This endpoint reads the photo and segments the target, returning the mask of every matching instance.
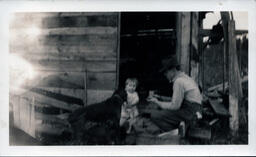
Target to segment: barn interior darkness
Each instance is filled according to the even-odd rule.
[[[170,85],[165,77],[158,71],[161,67],[161,61],[168,56],[175,55],[176,51],[176,12],[121,12],[121,22],[120,51],[120,62],[119,81],[119,85],[123,87],[126,77],[135,77],[139,79],[139,83],[138,92],[144,92],[150,90],[156,90],[163,94],[169,94]]]

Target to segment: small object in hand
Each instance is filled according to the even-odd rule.
[[[149,91],[149,95],[148,98],[152,98],[154,95],[154,91],[150,90],[152,91]]]
[[[158,99],[154,97],[150,97],[146,99],[148,102],[156,102],[157,100]]]
[[[200,112],[196,112],[197,119],[202,119],[202,114]]]

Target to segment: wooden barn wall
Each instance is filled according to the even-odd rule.
[[[36,72],[36,77],[31,81],[26,81],[26,88],[31,90],[25,90],[21,96],[16,93],[10,93],[10,101],[14,107],[14,124],[34,137],[36,133],[30,130],[34,128],[44,130],[43,128],[35,127],[36,124],[40,125],[38,121],[33,123],[29,121],[29,116],[33,118],[33,114],[38,117],[39,112],[34,113],[33,107],[37,107],[37,111],[41,109],[51,112],[56,111],[54,114],[60,114],[59,109],[70,111],[82,105],[88,105],[102,101],[111,95],[116,87],[117,81],[118,33],[118,13],[104,12],[93,13],[93,12],[82,13],[78,12],[68,13],[21,13],[13,14],[13,19],[10,23],[9,27],[10,33],[10,40],[9,47],[10,53],[21,57],[31,64]],[[32,30],[39,30],[36,34]],[[55,129],[47,129],[52,131]]]

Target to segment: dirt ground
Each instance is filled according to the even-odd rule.
[[[197,138],[188,138],[184,139],[180,138],[177,134],[173,136],[167,136],[160,138],[155,135],[150,131],[155,130],[154,125],[147,120],[141,120],[139,126],[142,126],[141,130],[126,136],[125,143],[122,144],[129,145],[215,145],[244,144],[248,144],[248,128],[247,124],[241,127],[239,132],[239,136],[233,137],[228,130],[228,123],[219,121],[221,122],[215,124],[211,129],[211,139]],[[30,136],[21,130],[14,127],[13,122],[11,115],[10,116],[10,127],[9,134],[10,132],[9,141],[10,146],[34,145],[45,145],[45,142],[40,141]],[[82,141],[63,141],[62,140],[49,144],[52,145],[87,145]],[[146,102],[140,104],[140,110]],[[81,131],[83,127],[87,124],[81,124]],[[110,142],[109,144],[115,144]]]

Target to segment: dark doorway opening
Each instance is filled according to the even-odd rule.
[[[158,71],[161,67],[161,61],[168,56],[175,55],[176,51],[176,12],[121,12],[121,25],[120,48],[120,60],[119,83],[120,86],[124,86],[125,79],[128,77],[134,77],[138,78],[139,82],[139,92],[146,92],[149,90],[158,90],[163,93],[171,94],[168,92],[171,88],[166,78]]]

